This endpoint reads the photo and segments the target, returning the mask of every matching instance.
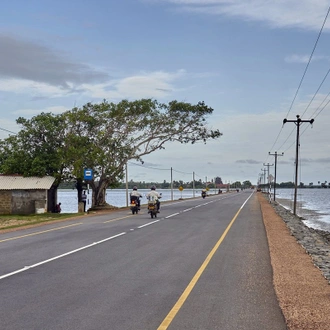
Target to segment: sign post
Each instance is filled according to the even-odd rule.
[[[180,185],[179,190],[181,193],[181,198],[179,199],[183,199],[182,196],[183,187],[181,186]]]
[[[91,169],[84,169],[84,180],[87,181],[92,180],[93,178],[93,170]],[[89,183],[87,183],[87,193],[89,196]],[[89,200],[88,198],[87,203],[89,206]]]

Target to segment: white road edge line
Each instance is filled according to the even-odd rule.
[[[122,233],[112,236],[102,240],[82,247],[57,256],[43,261],[29,266],[26,266],[23,268],[7,274],[0,276],[0,280],[14,275],[23,272],[27,270],[47,263],[64,257],[80,251],[94,246],[105,242],[110,240],[121,236],[126,234],[126,232],[122,232]]]

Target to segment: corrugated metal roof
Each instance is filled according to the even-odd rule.
[[[50,189],[50,188],[55,180],[55,178],[50,176],[40,177],[30,177],[14,176],[0,175],[0,190],[6,190],[39,189]]]

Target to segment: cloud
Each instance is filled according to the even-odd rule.
[[[81,86],[87,94],[95,98],[117,99],[130,98],[160,98],[165,97],[176,90],[174,83],[177,80],[185,76],[186,74],[185,70],[182,69],[172,73],[163,71],[149,72],[142,72],[131,76],[116,80],[113,80],[103,84],[85,84]]]
[[[236,163],[249,164],[254,164],[252,165],[256,164],[260,164],[261,162],[257,160],[247,159],[245,160],[237,160]]]
[[[69,91],[72,91],[76,85],[80,85],[84,83],[88,83],[105,81],[110,77],[107,73],[96,70],[90,66],[82,63],[78,63],[68,59],[43,45],[30,41],[20,39],[16,37],[0,34],[0,42],[1,46],[0,59],[0,77],[4,80],[22,81],[26,83],[30,81],[43,85],[47,85]]]
[[[292,54],[294,55],[287,56],[284,60],[288,63],[302,63],[307,64],[309,60],[310,56],[311,55],[302,55]],[[313,56],[311,61],[313,62],[322,60],[326,60],[329,61],[330,59],[330,57],[328,56]]]
[[[316,159],[306,158],[301,158],[301,160],[300,161],[306,165],[310,163],[316,163],[325,164],[329,164],[330,162],[330,157],[326,157],[328,158],[320,158]]]
[[[185,70],[179,70],[175,72],[166,72],[162,71],[150,72],[142,72],[138,74],[122,78],[110,80],[103,83],[88,83],[74,86],[73,84],[68,82],[66,87],[51,85],[43,82],[21,79],[10,78],[8,79],[0,79],[0,92],[20,94],[26,94],[34,100],[46,98],[57,98],[64,97],[76,94],[83,95],[89,98],[102,99],[107,99],[120,100],[124,98],[163,98],[176,91],[177,89],[174,84],[176,80],[180,79],[186,75]]]
[[[275,1],[253,0],[248,1],[236,0],[161,0],[151,2],[167,2],[176,6],[183,11],[199,13],[211,15],[218,15],[232,17],[240,17],[248,21],[262,21],[273,27],[283,28],[284,27],[291,27],[319,30],[327,12],[329,5],[327,1],[321,0],[297,0]],[[329,25],[326,27],[329,29]]]
[[[40,114],[41,112],[48,113],[50,112],[54,114],[59,114],[69,110],[69,109],[63,106],[52,106],[41,109],[22,109],[12,112],[15,114],[21,116],[29,117],[31,116]]]
[[[30,80],[10,78],[8,79],[0,79],[0,91],[4,92],[8,92],[18,94],[27,94],[33,97],[60,97],[68,95],[70,93],[72,93],[73,89],[69,92],[65,87],[51,85],[43,82],[39,82]]]

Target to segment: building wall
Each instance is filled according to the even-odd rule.
[[[7,191],[3,190],[4,191],[0,191],[0,214],[11,214],[11,191]]]
[[[34,214],[35,212],[35,201],[38,200],[44,200],[45,202],[45,209],[46,207],[46,202],[47,198],[46,191],[44,190],[13,190],[12,193],[12,214]]]
[[[9,191],[5,190],[1,191],[0,189],[0,214],[34,214],[36,211],[36,201],[38,201],[38,207],[40,207],[41,201],[43,201],[45,209],[47,208],[47,190],[15,190]]]

